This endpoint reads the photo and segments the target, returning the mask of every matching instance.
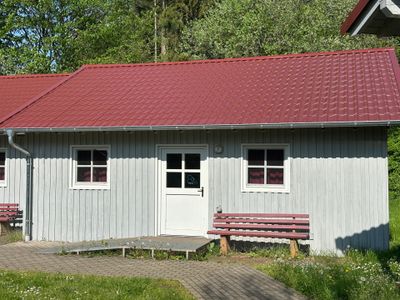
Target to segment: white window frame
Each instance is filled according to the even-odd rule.
[[[70,149],[70,189],[88,189],[97,190],[106,189],[110,189],[110,157],[111,149],[110,145],[72,145]],[[88,182],[81,183],[77,182],[77,150],[106,150],[108,155],[107,160],[107,165],[101,165],[107,168],[107,182],[92,182],[88,183]]]
[[[8,171],[8,153],[7,148],[0,148],[0,152],[6,153],[5,154],[5,166],[4,164],[5,171],[4,180],[0,180],[0,187],[7,187]]]
[[[242,144],[241,167],[241,184],[242,182],[241,191],[244,192],[267,192],[286,193],[290,193],[290,145],[288,144]],[[272,184],[248,184],[248,149],[260,149],[264,150],[279,149],[284,149],[284,163],[283,167],[284,171],[284,185]]]

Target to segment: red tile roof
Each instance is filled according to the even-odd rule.
[[[400,69],[393,49],[360,50],[231,59],[149,64],[113,65],[86,65],[67,78],[54,89],[32,100],[31,104],[4,122],[1,127],[25,129],[90,129],[127,127],[132,129],[176,126],[211,127],[238,125],[271,126],[345,126],[362,122],[380,124],[400,120]]]
[[[17,111],[26,106],[27,102],[32,98],[42,92],[51,87],[69,74],[42,74],[40,75],[28,75],[6,76],[0,76],[0,120],[13,114]]]
[[[342,23],[341,28],[340,30],[341,34],[346,34],[351,27],[356,21],[361,14],[367,6],[369,4],[370,0],[359,0],[359,1],[350,13],[344,22]]]

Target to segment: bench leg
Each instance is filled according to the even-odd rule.
[[[228,236],[221,236],[220,241],[220,254],[225,256],[226,255],[227,255],[230,249],[229,240],[230,242],[230,237]]]
[[[290,242],[290,253],[292,258],[294,258],[298,255],[299,249],[298,243],[297,240],[293,239],[291,239]]]
[[[0,236],[3,235],[4,235],[10,232],[11,231],[11,227],[9,223],[7,221],[7,223],[5,222],[1,222],[0,225]]]

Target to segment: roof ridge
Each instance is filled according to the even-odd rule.
[[[28,78],[32,78],[55,77],[59,77],[68,76],[71,74],[69,73],[59,73],[57,74],[25,74],[7,75],[0,75],[0,79],[15,79]]]
[[[245,57],[231,58],[213,59],[197,60],[186,61],[164,62],[139,63],[119,64],[86,64],[82,67],[91,68],[108,68],[131,67],[141,67],[160,66],[179,65],[202,64],[221,63],[225,63],[247,61],[260,61],[274,59],[286,59],[308,57],[326,56],[343,55],[362,53],[378,52],[395,51],[394,47],[387,47],[385,48],[370,48],[364,49],[342,50],[333,51],[317,52],[296,53],[288,54],[284,54],[264,56]]]
[[[71,74],[67,74],[63,80],[61,80],[47,89],[41,93],[35,96],[29,101],[10,113],[4,117],[0,119],[0,124],[4,124],[3,123],[29,107],[46,95],[48,94],[55,89],[63,84],[71,78],[73,77],[84,69],[84,67],[82,67],[78,69],[78,70]]]

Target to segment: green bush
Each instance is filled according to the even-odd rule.
[[[381,267],[379,263],[372,263],[372,262],[360,264],[352,263],[335,263],[331,264],[309,263],[296,264],[292,262],[277,262],[259,268],[276,279],[297,290],[307,296],[313,299],[400,299],[400,295],[393,280]]]

